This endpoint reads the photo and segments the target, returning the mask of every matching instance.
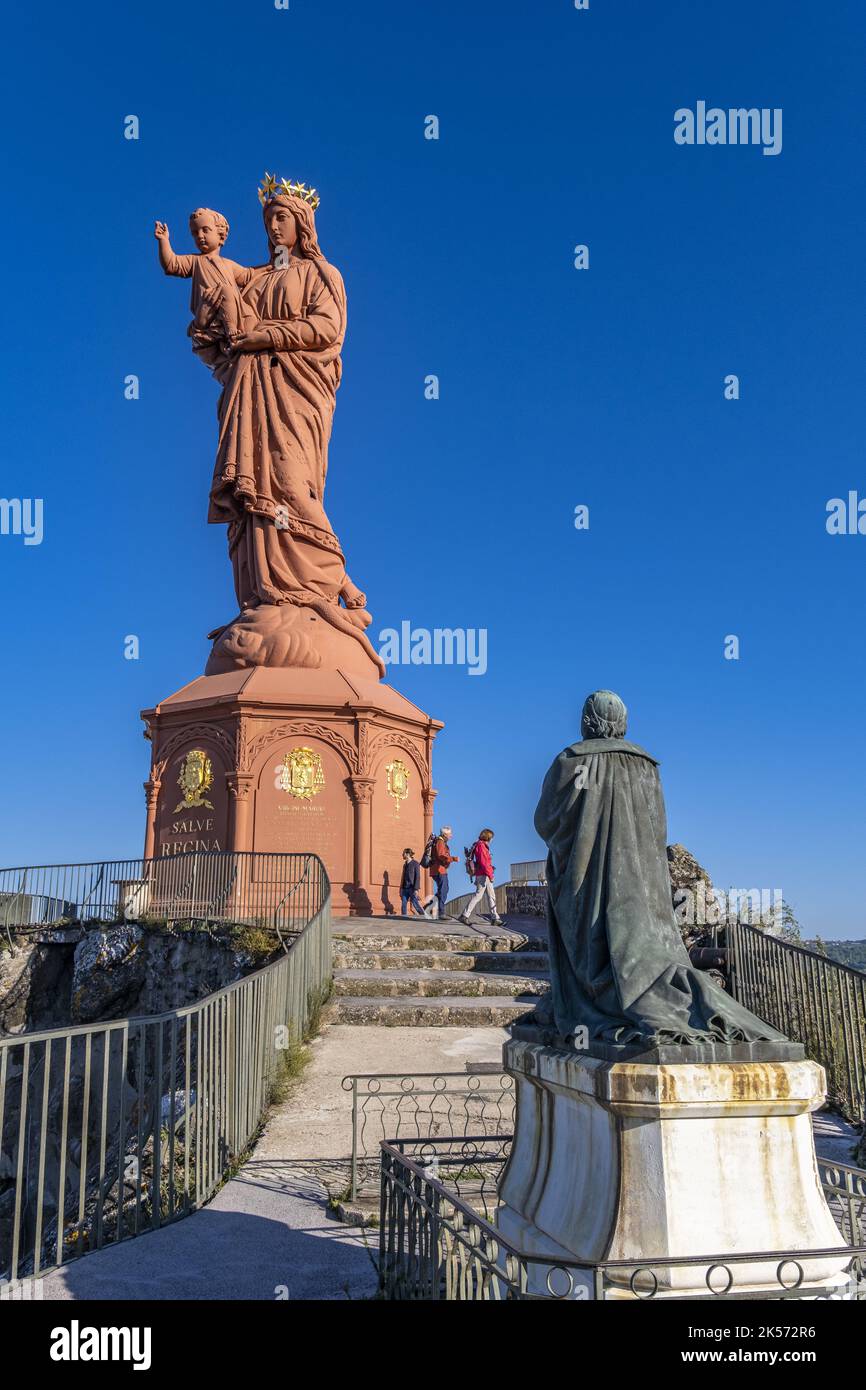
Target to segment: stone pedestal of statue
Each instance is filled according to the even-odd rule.
[[[340,670],[279,669],[255,666],[200,677],[143,714],[152,747],[151,775],[145,786],[147,797],[146,857],[202,850],[318,853],[331,880],[334,911],[364,914],[400,911],[399,888],[403,848],[411,845],[419,856],[432,827],[435,792],[431,783],[431,745],[441,725],[377,678]]]
[[[513,1150],[501,1183],[497,1224],[504,1237],[524,1254],[541,1257],[541,1264],[530,1266],[530,1291],[563,1293],[569,1282],[554,1267],[559,1260],[632,1262],[626,1269],[605,1271],[604,1298],[706,1297],[711,1289],[758,1297],[798,1283],[810,1295],[847,1297],[849,1285],[844,1255],[802,1259],[801,1268],[773,1257],[711,1269],[711,1262],[754,1252],[833,1250],[845,1246],[820,1188],[809,1114],[823,1103],[826,1084],[821,1066],[803,1059],[800,1045],[772,1043],[656,1049],[625,1060],[613,1060],[624,1049],[597,1047],[597,1055],[515,1038],[504,1046],[504,1068],[516,1079],[517,1115]],[[569,1297],[598,1297],[592,1273],[576,1274]],[[655,1260],[694,1258],[696,1263],[665,1266]]]

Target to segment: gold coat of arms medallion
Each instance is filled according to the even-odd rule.
[[[308,747],[299,747],[285,754],[278,770],[277,789],[283,791],[296,798],[310,800],[324,788],[325,778],[320,755]]]
[[[399,815],[400,805],[408,796],[409,769],[400,759],[396,759],[386,766],[387,789],[388,795],[392,797],[395,803],[395,813]]]
[[[205,797],[213,782],[213,771],[211,759],[202,749],[193,749],[184,756],[178,782],[184,797],[175,809],[175,813],[185,809],[200,807],[213,808],[213,804]]]

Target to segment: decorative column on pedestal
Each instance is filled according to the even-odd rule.
[[[424,845],[433,832],[433,819],[435,798],[438,794],[437,790],[432,787],[423,793],[424,821]],[[422,872],[425,898],[431,890],[429,870],[425,868]],[[419,856],[423,849],[422,845],[418,850]]]
[[[372,840],[371,811],[375,779],[367,776],[352,776],[349,781],[354,808],[355,880],[356,912],[372,912],[372,904],[370,896],[370,875]]]
[[[234,771],[226,774],[225,779],[229,794],[229,824],[228,829],[229,841],[228,848],[235,852],[241,852],[250,848],[249,816],[250,812],[250,794],[254,781],[253,774]]]
[[[146,824],[144,854],[145,859],[153,858],[155,854],[156,834],[156,822],[157,808],[161,786],[161,780],[152,778],[143,784],[146,796]]]

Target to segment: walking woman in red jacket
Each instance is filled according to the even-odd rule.
[[[471,915],[481,901],[486,896],[492,925],[499,926],[503,924],[497,910],[493,883],[494,869],[491,859],[489,845],[495,835],[491,829],[483,829],[469,854],[474,857],[476,890],[460,919],[466,925],[471,925]]]

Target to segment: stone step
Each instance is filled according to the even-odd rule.
[[[337,971],[334,978],[335,996],[374,999],[390,998],[493,997],[537,996],[549,992],[549,979],[544,973],[511,975],[500,973],[437,970],[369,970],[349,968]]]
[[[466,1027],[505,1027],[531,1010],[536,1002],[536,996],[527,996],[522,999],[504,996],[465,997],[443,996],[433,999],[415,996],[396,999],[363,997],[353,998],[341,997],[329,1006],[329,1021],[336,1023],[366,1026],[423,1027],[461,1026]]]
[[[377,1192],[372,1194],[362,1192],[354,1199],[336,1199],[330,1209],[335,1219],[350,1226],[379,1227],[381,1195]],[[460,1203],[469,1207],[486,1221],[491,1221],[498,1202],[496,1194],[495,1179],[491,1178],[484,1185],[461,1177],[459,1184]]]
[[[464,933],[430,932],[358,934],[336,931],[332,934],[338,950],[353,949],[378,952],[388,950],[467,951],[472,952],[482,946],[485,951],[512,952],[525,950],[539,952],[547,952],[547,939],[542,936],[529,937],[522,934],[500,934],[474,933],[469,929]]]
[[[348,942],[341,941],[334,951],[334,968],[341,969],[400,971],[413,969],[451,971],[516,972],[548,972],[549,958],[547,951],[520,951],[516,952],[496,951],[436,951],[391,949],[375,950],[353,950]]]

